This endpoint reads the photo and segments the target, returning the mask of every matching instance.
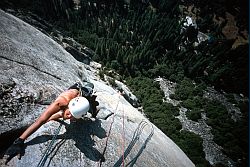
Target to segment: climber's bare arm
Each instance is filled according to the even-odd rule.
[[[45,123],[51,120],[56,120],[62,116],[65,119],[69,118],[71,115],[66,115],[69,113],[67,109],[62,115],[61,115],[59,111],[66,109],[68,104],[71,99],[77,96],[78,96],[79,91],[75,89],[72,89],[68,90],[59,95],[59,97],[50,105],[48,107],[36,121],[28,128],[25,131],[20,137],[20,138],[25,140],[26,139],[39,128]],[[58,113],[59,112],[59,114],[55,114]]]
[[[60,119],[61,118],[63,118],[63,113],[65,112],[62,111],[60,111],[56,113],[51,116],[47,121],[48,122],[54,120],[52,121],[56,121]]]
[[[60,115],[60,114],[58,115],[56,113],[60,112],[59,111],[63,109],[68,105],[68,101],[64,98],[62,97],[60,97],[50,105],[48,107],[34,123],[28,128],[25,131],[20,137],[20,138],[25,140],[26,139],[39,128],[45,123],[49,121],[49,120],[53,120]],[[55,114],[56,114],[57,115],[53,115]]]
[[[73,117],[70,112],[69,109],[67,109],[63,111],[60,111],[52,115],[47,121],[48,122],[52,120],[55,121],[57,121],[61,118],[65,119],[63,120],[69,119],[73,119]]]

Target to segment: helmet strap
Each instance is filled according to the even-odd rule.
[[[80,87],[79,89],[79,96],[83,97],[82,96],[82,91]]]

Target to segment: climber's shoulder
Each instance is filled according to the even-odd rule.
[[[71,89],[67,90],[61,93],[55,101],[61,103],[65,105],[69,105],[67,104],[71,101],[70,100],[78,96],[79,95],[79,91],[75,89]]]

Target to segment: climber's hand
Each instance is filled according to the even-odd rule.
[[[19,138],[17,139],[13,142],[13,143],[7,150],[5,153],[5,154],[7,157],[5,164],[6,164],[14,157],[18,155],[18,157],[19,161],[24,154],[25,152],[25,147],[24,140]]]

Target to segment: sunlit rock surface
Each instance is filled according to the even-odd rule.
[[[95,93],[100,104],[101,109],[96,119],[88,118],[74,122],[65,121],[53,146],[45,163],[45,166],[117,166],[126,165],[143,166],[193,167],[194,165],[177,145],[152,124],[139,112],[132,106],[115,90],[101,81],[97,75],[97,70],[93,66],[84,64],[78,61],[70,54],[54,41],[33,27],[18,19],[0,10],[0,77],[1,89],[0,93],[1,97],[0,128],[0,137],[9,132],[27,126],[32,123],[47,106],[48,104],[56,98],[58,94],[77,81],[87,80],[92,82],[95,86]],[[44,125],[26,140],[27,147],[25,154],[20,161],[16,157],[9,162],[10,166],[30,167],[35,166],[39,163],[56,130],[61,124],[57,122],[50,122]],[[1,138],[2,146],[10,141],[5,138]],[[0,158],[0,166],[4,166],[4,159]],[[124,151],[124,161],[122,159]],[[2,147],[1,153],[4,151]]]

